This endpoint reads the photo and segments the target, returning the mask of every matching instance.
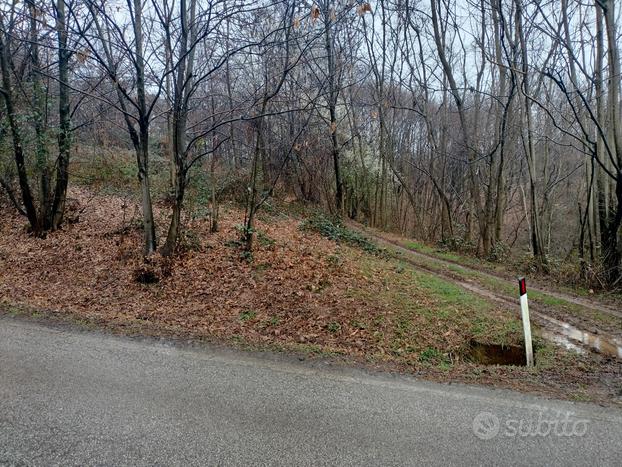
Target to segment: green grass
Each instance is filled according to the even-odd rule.
[[[495,304],[451,282],[433,275],[415,270],[406,263],[369,257],[358,257],[360,271],[374,284],[369,287],[348,291],[349,295],[365,301],[372,305],[381,304],[389,308],[392,312],[365,321],[357,320],[357,327],[364,327],[374,335],[378,345],[387,345],[392,355],[414,363],[427,362],[431,349],[438,351],[442,358],[434,358],[434,364],[447,367],[451,362],[449,354],[463,352],[472,338],[492,343],[507,344],[518,342],[521,332],[520,323],[509,314],[499,310]]]
[[[546,305],[553,306],[564,306],[575,305],[563,299],[556,297],[537,291],[530,291],[529,295],[531,299],[542,303]]]
[[[245,310],[240,313],[239,318],[242,321],[248,321],[253,320],[256,316],[256,312],[253,310]]]
[[[481,265],[482,261],[481,260],[462,255],[449,251],[441,250],[420,242],[409,241],[404,244],[405,247],[419,252],[425,254],[452,262],[455,262],[473,266]]]
[[[501,295],[509,299],[518,301],[517,285],[501,278],[495,278],[477,270],[467,269],[456,264],[451,264],[437,262],[432,258],[428,259],[414,256],[410,256],[409,260],[422,267],[443,274],[447,274],[462,280],[474,282],[483,288],[496,294]],[[616,316],[586,307],[551,295],[544,292],[531,290],[528,294],[530,301],[570,315],[590,319],[594,321],[617,329],[622,328],[622,320]],[[408,242],[407,247],[433,256],[437,258],[446,260],[450,259],[451,253],[440,253],[434,250],[429,246],[414,242]],[[453,255],[459,262],[472,263],[473,259]]]
[[[448,270],[455,273],[464,275],[465,276],[470,276],[474,274],[472,272],[467,270],[460,266],[453,264],[448,264],[447,267]]]
[[[430,254],[435,254],[436,252],[433,248],[429,246],[422,243],[411,241],[405,244],[406,248],[421,252],[421,253]]]
[[[445,353],[435,348],[427,347],[420,352],[418,358],[419,362],[426,366],[435,366],[440,369],[444,371],[449,371],[452,367],[452,362],[450,357]]]
[[[465,306],[471,308],[478,308],[486,310],[491,307],[491,303],[476,295],[465,290],[459,286],[445,280],[429,274],[418,274],[418,281],[420,286],[441,301],[444,306]]]

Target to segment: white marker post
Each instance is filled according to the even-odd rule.
[[[530,322],[528,306],[528,301],[526,289],[526,282],[524,276],[519,279],[519,283],[520,303],[525,343],[526,359],[526,365],[529,367],[533,366],[534,362],[533,356],[532,341]]]

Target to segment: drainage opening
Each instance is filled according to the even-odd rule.
[[[145,267],[135,269],[134,274],[134,280],[139,283],[144,284],[154,284],[159,282],[159,278],[155,271]]]
[[[507,346],[496,344],[486,344],[471,340],[467,358],[473,362],[488,365],[507,365],[526,366],[526,356],[524,347],[514,346]]]

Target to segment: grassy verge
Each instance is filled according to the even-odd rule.
[[[431,256],[430,259],[414,256],[408,258],[422,267],[465,281],[473,282],[491,292],[512,299],[516,299],[517,285],[502,278],[495,278],[476,269],[483,267],[481,263],[477,264],[477,260],[452,253],[438,251],[426,245],[414,242],[406,242],[403,247]],[[543,306],[560,314],[592,322],[597,326],[613,333],[619,333],[622,328],[622,318],[554,296],[541,291],[529,290],[529,298],[533,303]],[[435,257],[451,263],[445,263],[434,261]],[[464,264],[467,268],[454,263]],[[485,262],[486,267],[491,263]]]
[[[408,363],[431,363],[445,366],[461,359],[466,352],[471,340],[508,345],[520,343],[520,327],[518,321],[494,304],[447,281],[432,275],[413,270],[408,264],[394,260],[385,260],[368,256],[357,258],[362,272],[371,285],[367,287],[348,291],[350,296],[376,307],[384,307],[392,312],[359,322],[355,325],[369,330],[376,339],[376,343],[383,352],[388,352]]]

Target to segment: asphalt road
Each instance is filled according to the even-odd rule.
[[[0,465],[334,465],[622,465],[622,411],[584,404],[548,400],[512,392],[453,385],[439,385],[391,375],[371,375],[364,371],[331,367],[324,363],[299,362],[288,357],[173,345],[163,342],[113,337],[95,332],[79,332],[65,328],[45,326],[0,315]]]

